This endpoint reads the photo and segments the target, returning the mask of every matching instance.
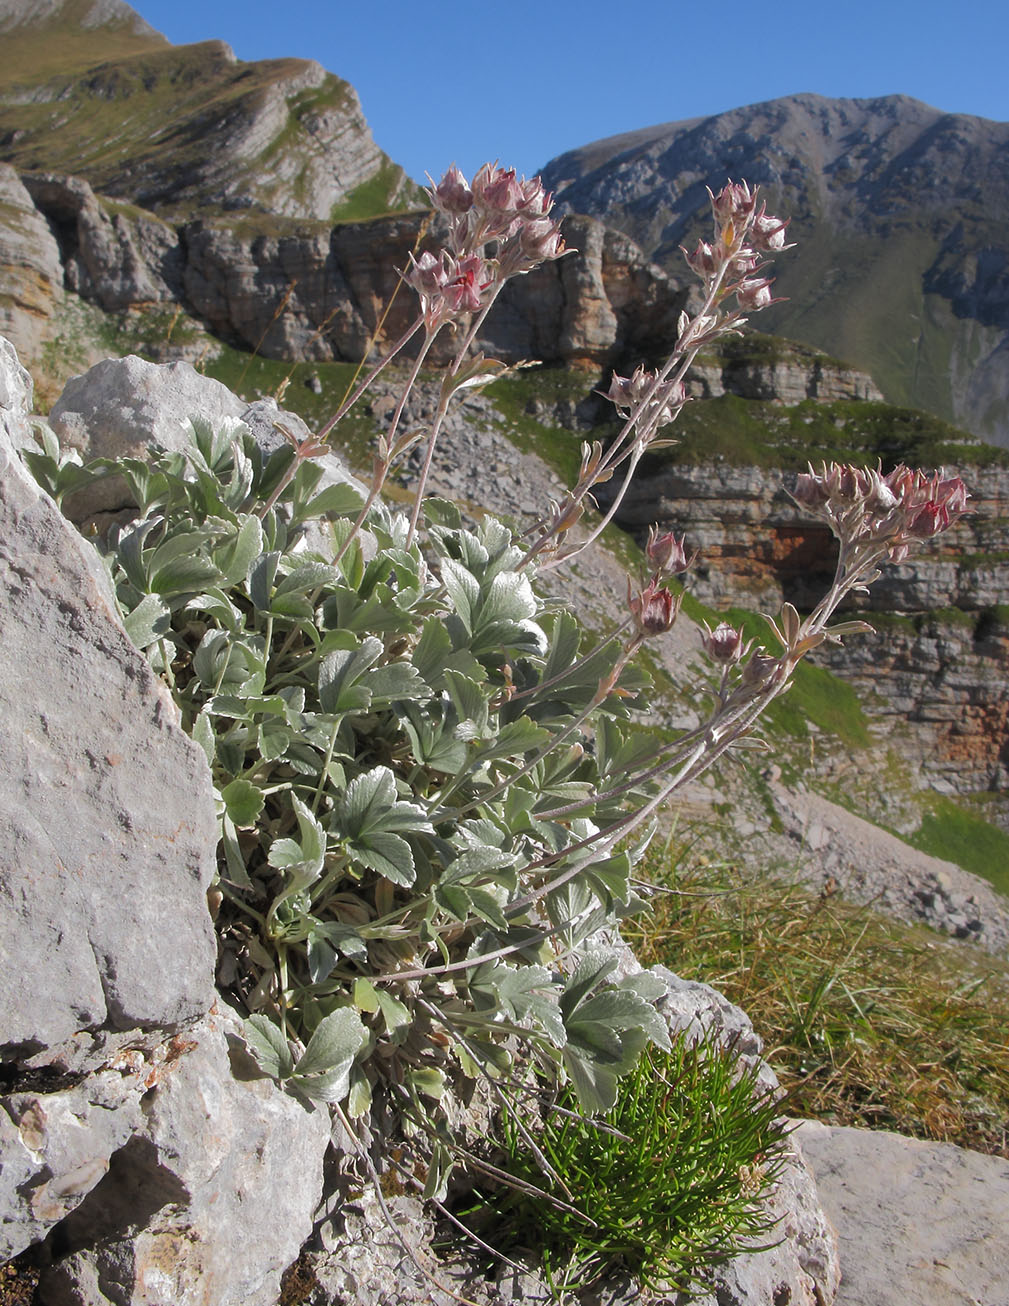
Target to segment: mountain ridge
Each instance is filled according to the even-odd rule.
[[[1009,444],[1009,259],[1004,232],[1009,219],[1009,124],[936,110],[906,96],[838,100],[805,93],[607,138],[558,156],[543,169],[544,183],[556,191],[559,210],[597,216],[631,236],[676,282],[687,279],[679,248],[704,236],[708,221],[707,185],[716,190],[728,176],[762,186],[771,210],[793,217],[789,231],[801,248],[775,263],[775,293],[788,298],[765,313],[761,326],[847,359],[871,374],[890,402],[920,406],[1004,446]]]

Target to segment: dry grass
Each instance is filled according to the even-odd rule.
[[[690,862],[689,854],[669,848],[653,857],[648,876],[669,891],[658,894],[650,911],[624,929],[644,964],[660,961],[682,976],[710,983],[745,1010],[766,1043],[766,1055],[789,1093],[788,1111],[837,1123],[896,1130],[905,1134],[950,1142],[1009,1159],[1009,966],[973,948],[843,903],[835,897],[816,897],[797,885],[749,879],[742,868]]]

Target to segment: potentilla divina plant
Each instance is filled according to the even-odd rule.
[[[770,625],[783,650],[774,656],[725,623],[702,636],[714,673],[704,720],[672,741],[627,724],[647,712],[647,680],[634,655],[673,627],[680,605],[668,583],[690,565],[683,539],[652,531],[645,575],[630,585],[624,624],[601,640],[535,589],[536,574],[577,557],[611,520],[635,468],[684,406],[684,377],[695,355],[773,301],[761,260],[786,248],[786,227],[744,183],[712,195],[713,236],[685,256],[704,287],[699,312],[681,315],[677,345],[661,369],[612,377],[608,394],[624,421],[610,444],[586,443],[577,482],[521,542],[493,517],[470,529],[452,504],[423,498],[432,455],[453,396],[502,370],[471,347],[506,281],[567,253],[542,185],[488,164],[469,182],[453,167],[429,193],[448,233],[445,248],[413,257],[401,275],[420,300],[416,321],[317,435],[265,456],[240,422],[212,430],[196,415],[187,451],[80,467],[48,435],[29,462],[56,497],[101,475],[125,476],[139,513],[101,544],[129,632],[164,678],[213,771],[221,822],[219,878],[212,895],[220,946],[219,986],[246,1018],[247,1041],[265,1071],[305,1096],[330,1103],[370,1168],[372,1130],[396,1133],[408,1180],[440,1202],[454,1161],[468,1153],[456,1122],[476,1080],[521,1123],[523,1094],[536,1084],[569,1085],[586,1114],[608,1111],[646,1044],[670,1050],[668,1027],[654,1004],[665,988],[652,974],[621,975],[614,940],[620,919],[643,906],[631,878],[656,816],[682,786],[751,738],[763,710],[786,689],[797,663],[821,642],[866,629],[862,622],[831,623],[840,602],[964,514],[968,493],[956,477],[827,465],[797,478],[795,502],[827,522],[840,542],[836,575],[821,602],[804,618],[788,603]],[[364,497],[345,484],[321,488],[318,455],[371,383],[412,342],[417,347]],[[435,340],[448,332],[456,343],[429,430],[404,429],[404,406]],[[428,442],[415,502],[406,514],[385,505],[380,494],[392,468],[420,439]],[[618,479],[606,516],[570,540],[596,486]],[[552,1185],[558,1179],[527,1125],[520,1126]]]

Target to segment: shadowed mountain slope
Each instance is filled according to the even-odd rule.
[[[1004,446],[1009,441],[1009,124],[944,113],[902,95],[855,101],[804,93],[714,116],[658,126],[593,143],[560,156],[544,168],[544,179],[558,194],[561,209],[594,215],[625,231],[676,280],[684,272],[679,246],[693,244],[708,228],[707,186],[717,190],[728,176],[761,185],[772,210],[793,216],[790,232],[801,248],[777,261],[775,293],[789,298],[763,315],[760,325],[828,351],[868,371],[891,402],[920,406]]]

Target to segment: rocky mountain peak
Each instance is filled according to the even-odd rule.
[[[0,32],[8,33],[18,28],[31,27],[45,27],[58,22],[71,23],[85,30],[104,28],[124,28],[137,35],[165,39],[123,0],[7,0],[0,16]]]
[[[707,187],[717,190],[729,176],[761,185],[773,211],[793,217],[790,232],[800,248],[777,261],[775,293],[788,298],[768,311],[763,326],[844,358],[869,371],[889,401],[924,408],[999,444],[1009,445],[1009,249],[1004,234],[1009,217],[1008,124],[941,111],[905,96],[839,100],[803,93],[706,117],[659,125],[593,143],[562,155],[544,168],[544,182],[557,192],[561,208],[598,217],[626,232],[677,281],[684,273],[680,249],[705,233],[708,221]]]
[[[72,174],[84,179],[100,194],[179,217],[248,208],[292,218],[326,221],[342,216],[341,206],[395,209],[414,194],[414,186],[374,143],[352,86],[312,61],[291,58],[242,63],[223,41],[173,47],[121,0],[19,0],[6,15],[5,51],[17,54],[0,68],[0,158],[22,172]]]

